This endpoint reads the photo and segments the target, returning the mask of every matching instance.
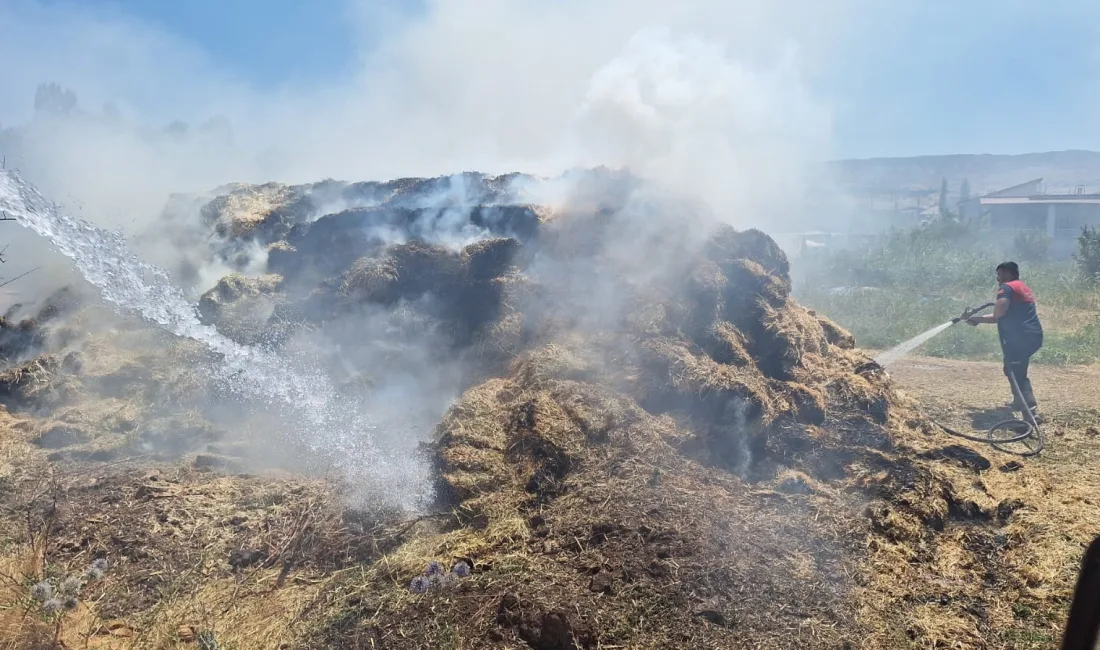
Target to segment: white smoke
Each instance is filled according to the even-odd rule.
[[[25,125],[37,83],[53,80],[75,91],[85,118],[65,121],[37,119],[18,146],[17,165],[38,185],[67,204],[78,203],[95,223],[129,228],[152,220],[169,192],[205,190],[230,180],[308,182],[330,177],[356,181],[476,170],[495,174],[521,170],[550,176],[577,165],[626,165],[675,189],[701,194],[739,225],[752,225],[759,207],[798,193],[804,164],[828,155],[829,108],[811,92],[811,80],[833,60],[843,38],[863,26],[868,3],[744,0],[732,3],[603,0],[546,4],[523,0],[437,0],[382,22],[367,2],[348,4],[364,35],[356,72],[262,91],[236,79],[196,47],[149,24],[89,7],[17,0],[0,8],[0,60],[21,62],[0,68],[0,122]],[[189,127],[175,134],[165,127],[177,118]]]
[[[828,111],[811,97],[800,75],[796,51],[792,47],[767,68],[753,68],[731,57],[723,45],[693,35],[677,36],[666,28],[642,30],[628,42],[621,55],[593,74],[581,111],[582,141],[593,143],[593,158],[628,167],[676,191],[702,199],[723,212],[725,217],[743,227],[773,220],[775,210],[796,208],[806,185],[806,164],[827,152]]]
[[[389,15],[381,29],[366,2],[348,4],[365,35],[354,72],[263,90],[241,81],[193,45],[152,25],[86,5],[11,0],[0,9],[0,120],[14,129],[0,133],[0,152],[31,181],[70,212],[101,226],[156,237],[141,239],[139,250],[147,261],[173,270],[203,237],[160,221],[161,210],[172,192],[207,192],[228,182],[314,182],[328,178],[353,181],[477,171],[493,174],[521,171],[553,177],[576,166],[626,166],[668,191],[706,203],[737,227],[760,225],[799,213],[807,165],[829,152],[830,109],[813,91],[813,81],[870,3],[860,0],[821,3],[808,0],[740,0],[732,3],[605,0],[431,0],[414,16]],[[398,423],[369,438],[395,459],[378,477],[414,476],[408,422],[429,422],[456,382],[427,382],[432,346],[427,340],[408,343],[408,370],[378,391]],[[607,253],[643,279],[682,259],[701,235],[688,223],[677,242],[657,241],[668,230],[643,221]],[[430,198],[443,212],[427,238],[456,247],[484,234],[463,227],[470,196],[461,179]],[[610,323],[622,296],[562,263],[541,270],[562,275],[592,301],[586,317]],[[30,110],[37,84],[46,80],[74,90],[78,103],[58,113]],[[209,257],[197,274],[199,285],[209,285],[225,269]],[[316,409],[325,430],[335,408],[326,391]],[[247,353],[202,329],[202,334],[243,359]],[[311,382],[304,376],[286,378],[291,393]],[[569,196],[568,182],[535,190]],[[198,218],[194,205],[174,216],[182,223]],[[343,441],[329,450],[343,450],[354,436],[341,422]],[[251,382],[262,395],[265,373],[255,372]],[[85,266],[98,262],[93,254],[82,251]],[[189,309],[185,327],[199,328]],[[279,374],[270,358],[264,371]],[[354,205],[333,203],[320,211]]]

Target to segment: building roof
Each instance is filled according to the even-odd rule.
[[[1036,194],[1044,178],[1040,177],[1026,182],[991,192],[987,193],[983,198],[1006,197],[1018,198]]]
[[[1100,194],[1082,194],[1078,195],[1040,195],[1024,197],[981,197],[981,205],[1003,205],[1010,204],[1014,205],[1029,204],[1039,205],[1052,204],[1100,204]]]
[[[981,205],[987,205],[1021,203],[1027,203],[1029,197],[1037,195],[1040,190],[1043,178],[1039,177],[1016,185],[989,192],[983,195],[975,195],[956,202],[960,209],[964,205],[974,203]]]

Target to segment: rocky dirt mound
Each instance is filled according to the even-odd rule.
[[[210,638],[236,648],[808,648],[950,646],[980,647],[1009,606],[966,581],[999,581],[1006,567],[993,564],[981,539],[992,540],[1023,505],[994,499],[975,476],[994,465],[982,455],[943,444],[845,330],[791,301],[788,259],[765,233],[735,229],[641,192],[628,176],[600,172],[572,179],[572,193],[552,210],[528,206],[516,189],[531,178],[470,176],[363,184],[237,187],[202,210],[224,241],[268,246],[266,276],[227,276],[199,302],[203,318],[240,342],[278,349],[313,336],[340,342],[339,361],[370,373],[351,390],[382,391],[394,375],[424,384],[446,367],[461,397],[446,410],[426,451],[437,493],[434,514],[411,520],[398,513],[347,514],[320,485],[242,475],[229,444],[225,412],[195,378],[169,369],[202,352],[182,343],[133,345],[139,331],[105,333],[75,356],[45,357],[7,371],[9,457],[7,534],[15,558],[36,558],[15,582],[29,590],[44,570],[75,570],[99,557],[115,563],[94,604],[74,615],[104,647],[209,647]],[[50,459],[95,475],[59,474],[46,514],[35,486]],[[920,570],[937,567],[942,580],[960,581],[934,614],[923,599],[938,591]],[[144,443],[163,464],[156,478],[133,466]],[[27,521],[50,521],[21,537]],[[54,378],[35,381],[36,363]]]

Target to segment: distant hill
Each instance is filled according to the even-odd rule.
[[[1012,155],[968,154],[839,160],[826,163],[830,172],[843,188],[855,195],[889,193],[911,191],[938,191],[942,179],[947,178],[953,192],[964,178],[969,180],[973,193],[981,194],[1041,177],[1048,191],[1068,190],[1078,184],[1093,189],[1100,189],[1100,152],[1080,150]]]

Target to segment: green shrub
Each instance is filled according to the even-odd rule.
[[[1051,237],[1044,231],[1021,231],[1016,234],[1013,244],[1013,251],[1018,261],[1025,262],[1043,262],[1049,260],[1051,247]]]
[[[1093,227],[1085,226],[1078,238],[1078,246],[1074,258],[1081,276],[1093,283],[1100,282],[1100,231]]]

